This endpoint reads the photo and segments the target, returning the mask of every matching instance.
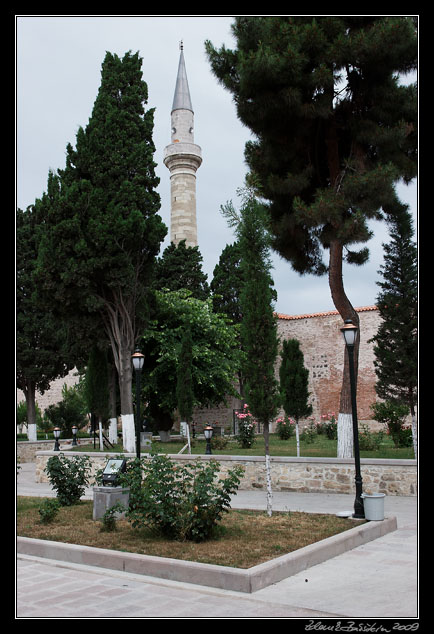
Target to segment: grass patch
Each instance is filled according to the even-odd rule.
[[[300,457],[337,457],[337,441],[329,439],[323,435],[317,435],[312,443],[300,441]],[[361,458],[396,459],[414,459],[414,453],[413,448],[395,448],[390,438],[385,438],[377,451],[360,450]],[[229,439],[225,448],[211,450],[214,455],[264,455],[265,451],[263,435],[259,433],[252,448],[248,449],[241,448],[235,439]],[[293,436],[287,440],[282,440],[275,434],[270,434],[270,456],[297,456],[296,440]],[[185,446],[186,440],[173,440],[167,442],[153,441],[153,446],[158,453],[177,453]],[[193,440],[192,454],[199,455],[205,454],[206,444],[205,439],[197,438]],[[86,452],[94,451],[99,452],[99,440],[93,449],[93,443],[76,447],[75,450]],[[104,454],[108,451],[118,453],[124,452],[121,443],[112,448],[104,450]],[[142,453],[146,452],[142,448]]]
[[[132,528],[128,520],[118,520],[116,532],[101,532],[102,522],[92,520],[93,501],[83,500],[74,506],[61,508],[52,524],[41,524],[38,509],[45,498],[18,496],[17,501],[17,534],[21,536],[136,553],[228,566],[245,569],[298,549],[349,529],[361,523],[347,518],[340,518],[335,515],[273,511],[271,518],[264,512],[232,509],[224,515],[212,539],[202,543],[172,541],[157,537],[149,530]]]

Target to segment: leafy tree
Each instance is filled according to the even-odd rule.
[[[241,221],[237,228],[237,232],[242,256],[241,267],[244,282],[240,300],[242,309],[241,340],[244,354],[242,368],[246,384],[246,396],[251,414],[263,427],[265,451],[267,486],[267,512],[271,516],[272,508],[272,500],[269,448],[269,424],[278,409],[278,389],[274,371],[277,354],[277,323],[273,308],[273,297],[272,280],[270,274],[269,241],[266,229],[266,220],[263,207],[253,198],[246,198],[240,213]]]
[[[298,423],[300,418],[309,416],[312,412],[312,407],[308,402],[309,393],[308,390],[308,383],[309,371],[304,365],[304,356],[298,341],[294,339],[283,340],[281,356],[282,361],[279,369],[280,383],[280,392],[283,408],[286,414],[293,417],[296,422],[297,448],[297,456],[300,456]]]
[[[147,84],[142,80],[141,59],[130,51],[122,58],[107,52],[102,66],[101,83],[88,125],[78,130],[75,149],[68,143],[65,169],[50,175],[47,193],[43,198],[49,212],[39,255],[40,282],[50,301],[67,313],[85,314],[98,313],[111,346],[119,380],[120,402],[125,450],[133,451],[135,442],[133,409],[131,357],[138,338],[146,325],[148,295],[151,288],[156,256],[167,229],[157,214],[160,205],[153,156],[155,149],[152,138],[153,124],[153,109],[145,111],[144,106],[147,100]]]
[[[383,244],[384,252],[384,264],[379,268],[384,280],[376,283],[382,289],[377,298],[377,306],[382,319],[376,335],[369,341],[374,342],[375,359],[374,364],[377,377],[376,390],[379,397],[385,400],[400,401],[408,406],[411,414],[415,455],[417,454],[417,430],[415,409],[417,401],[418,363],[417,328],[418,311],[417,282],[417,249],[413,239],[414,232],[410,215],[405,208],[401,214],[391,218],[389,223],[391,241],[387,244]]]
[[[37,256],[39,230],[43,220],[33,205],[23,211],[17,208],[16,221],[16,325],[17,332],[16,345],[16,359],[17,387],[23,391],[26,399],[26,412],[29,438],[36,441],[36,403],[35,398],[36,390],[43,394],[54,379],[65,376],[74,365],[66,361],[65,342],[65,332],[62,325],[58,323],[49,309],[42,308],[36,300],[34,276]]]
[[[237,44],[237,50],[217,49],[207,40],[206,49],[214,74],[233,95],[238,116],[257,138],[246,144],[245,157],[250,170],[249,181],[267,203],[273,237],[272,247],[301,274],[328,275],[332,299],[343,320],[350,319],[359,327],[359,319],[345,291],[342,273],[343,262],[360,265],[368,259],[368,248],[353,248],[366,243],[372,235],[368,222],[400,211],[394,184],[401,178],[407,184],[415,177],[417,166],[417,94],[415,85],[399,85],[399,75],[416,70],[418,45],[414,19],[405,17],[347,16],[242,16],[236,18],[232,28]],[[339,418],[351,429],[351,405],[348,360],[346,352]],[[328,250],[328,265],[323,262],[323,254]],[[358,343],[354,356],[357,367]]]
[[[72,438],[72,427],[75,425],[80,429],[87,425],[86,406],[81,382],[69,388],[64,384],[62,391],[62,400],[55,404],[48,405],[44,413],[44,419],[50,423],[52,428],[59,427],[63,438]]]
[[[178,374],[182,344],[186,329],[190,328],[192,342],[191,351],[191,364],[193,407],[203,407],[219,405],[226,400],[229,394],[236,395],[233,385],[234,376],[239,363],[239,353],[236,343],[236,327],[228,323],[224,316],[213,313],[211,299],[204,301],[194,298],[185,290],[178,291],[156,291],[156,299],[155,318],[143,336],[142,347],[145,352],[146,369],[143,373],[146,378],[144,389],[144,398],[148,403],[148,414],[158,429],[171,429],[173,422],[173,414],[178,406],[177,390]]]
[[[166,288],[172,291],[177,290],[186,289],[190,291],[193,297],[204,300],[209,296],[209,288],[206,275],[202,270],[202,261],[203,259],[198,247],[186,247],[185,240],[181,240],[178,245],[171,243],[164,251],[162,256],[157,262],[155,281],[155,287],[160,290]]]

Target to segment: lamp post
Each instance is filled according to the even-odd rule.
[[[143,367],[144,361],[144,356],[137,348],[135,352],[132,356],[132,363],[135,371],[136,379],[136,418],[135,422],[136,434],[136,456],[139,460],[141,455],[140,450],[140,384],[141,372]]]
[[[76,446],[77,444],[77,436],[78,428],[75,424],[73,427],[72,425],[72,431],[73,435],[72,446]]]
[[[344,321],[345,325],[341,329],[348,353],[351,396],[353,433],[355,461],[355,477],[356,495],[354,505],[354,510],[353,517],[359,519],[365,518],[362,494],[362,479],[360,467],[360,456],[357,411],[356,398],[356,390],[354,360],[354,347],[358,332],[358,328],[349,319]]]
[[[56,427],[55,427],[53,431],[53,433],[55,440],[54,451],[59,451],[60,449],[59,443],[59,439],[61,431],[60,428]]]
[[[206,440],[206,449],[205,454],[207,455],[212,454],[211,447],[211,440],[213,433],[213,428],[209,425],[207,425],[204,429],[204,433]]]

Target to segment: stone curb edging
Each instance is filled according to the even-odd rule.
[[[194,584],[247,593],[254,592],[384,535],[397,529],[396,517],[390,517],[380,521],[367,522],[321,541],[247,569],[240,569],[223,566],[124,552],[52,541],[17,536],[17,553],[36,556],[55,560],[162,578],[168,580]]]

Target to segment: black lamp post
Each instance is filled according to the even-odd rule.
[[[358,331],[358,327],[354,326],[351,320],[345,320],[345,324],[341,329],[345,342],[348,353],[352,411],[353,436],[354,442],[355,464],[355,477],[356,495],[354,505],[354,510],[353,517],[359,519],[365,518],[362,494],[362,479],[360,467],[360,456],[357,411],[356,398],[356,388],[354,362],[354,347]]]
[[[140,448],[140,386],[141,372],[143,367],[144,361],[144,356],[137,348],[135,352],[132,356],[132,361],[135,372],[136,378],[136,418],[135,422],[136,434],[136,455],[139,460],[141,455]]]
[[[204,429],[204,433],[206,440],[206,449],[205,454],[212,454],[211,447],[211,440],[213,433],[213,428],[209,425],[207,425]]]
[[[61,431],[60,428],[56,427],[55,427],[53,431],[53,433],[55,440],[54,451],[58,451],[60,450],[59,439]]]
[[[77,436],[78,428],[75,424],[73,427],[72,425],[72,430],[73,436],[72,445],[75,446],[77,445]]]

